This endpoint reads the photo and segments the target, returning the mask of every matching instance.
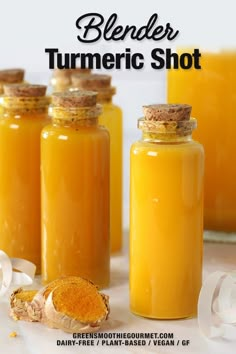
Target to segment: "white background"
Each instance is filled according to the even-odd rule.
[[[200,0],[196,1],[184,0],[158,0],[134,1],[88,0],[84,1],[78,0],[43,0],[39,1],[25,0],[0,0],[0,68],[22,67],[27,70],[27,80],[36,83],[48,83],[50,75],[48,68],[48,55],[44,53],[45,48],[56,47],[62,52],[122,52],[127,48],[131,48],[132,52],[142,52],[146,60],[145,69],[140,71],[130,70],[122,70],[110,72],[113,76],[113,82],[118,92],[114,101],[123,109],[124,117],[124,227],[128,227],[129,173],[129,150],[131,142],[137,139],[141,135],[136,126],[137,118],[142,115],[142,104],[166,102],[166,86],[164,70],[156,70],[150,69],[150,52],[155,47],[186,46],[216,49],[236,46],[236,39],[235,0]],[[165,40],[159,42],[147,41],[137,42],[128,40],[121,42],[105,42],[101,39],[97,44],[83,45],[77,41],[78,30],[75,25],[76,18],[87,12],[100,12],[106,19],[113,11],[119,15],[119,24],[134,24],[138,26],[145,25],[151,15],[155,12],[159,14],[159,24],[165,25],[169,21],[174,29],[178,29],[180,33],[172,44]]]

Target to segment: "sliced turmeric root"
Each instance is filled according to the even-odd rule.
[[[37,294],[38,290],[24,290],[21,288],[17,288],[11,295],[10,300],[10,304],[11,308],[10,313],[11,317],[16,320],[25,320],[32,321],[34,320],[29,317],[27,309],[29,305],[32,301],[35,295]]]
[[[108,318],[109,312],[108,297],[105,295],[98,292],[97,287],[90,282],[81,278],[76,282],[72,282],[58,285],[50,294],[47,299],[45,305],[45,315],[48,320],[55,328],[59,328],[65,331],[74,333],[79,332],[93,332],[98,330],[103,322]]]
[[[28,314],[29,316],[33,321],[48,322],[46,318],[45,317],[45,310],[44,312],[45,303],[49,295],[56,287],[60,285],[74,282],[78,282],[80,278],[75,276],[68,276],[66,277],[62,277],[55,280],[51,282],[47,285],[37,292],[28,308]]]
[[[109,297],[103,294],[98,292],[98,288],[92,282],[79,277],[71,276],[57,279],[40,290],[24,290],[20,288],[13,292],[10,299],[11,311],[11,318],[35,322],[39,321],[50,327],[59,328],[67,332],[93,332],[98,330],[103,322],[108,318],[109,312]]]

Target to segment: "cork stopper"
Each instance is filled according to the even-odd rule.
[[[52,96],[52,102],[53,106],[64,107],[72,108],[72,107],[76,108],[77,107],[92,107],[96,105],[97,96],[97,92],[87,91],[77,91],[71,92],[65,91],[67,92],[62,92],[54,93]]]
[[[76,69],[55,69],[53,72],[53,77],[56,78],[61,78],[65,77],[70,78],[71,75],[74,74],[90,74],[91,70],[91,69],[84,68],[86,69],[78,68],[74,68]]]
[[[77,73],[73,74],[72,74],[71,78],[72,82],[72,86],[80,89],[91,90],[98,90],[109,89],[111,86],[111,76],[109,75],[95,74],[86,75],[82,75]]]
[[[70,70],[68,69],[55,69],[54,71],[53,69],[52,76],[55,78],[69,78],[70,76]]]
[[[41,97],[45,96],[46,92],[47,86],[43,85],[39,85],[19,84],[11,84],[9,85],[4,85],[3,90],[4,88],[4,95],[8,97]]]
[[[7,83],[19,83],[23,81],[24,77],[24,74],[26,72],[22,69],[9,69],[5,70],[0,70],[0,82]]]
[[[76,68],[74,69],[69,69],[70,71],[70,75],[75,74],[89,74],[91,73],[91,69],[87,68]]]
[[[145,118],[145,120],[152,121],[177,121],[175,122],[191,120],[190,119],[191,111],[192,107],[190,105],[184,104],[153,104],[155,105],[151,105],[143,106],[143,111]]]

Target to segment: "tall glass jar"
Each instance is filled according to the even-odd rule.
[[[53,71],[52,77],[50,81],[50,85],[52,86],[52,91],[55,92],[62,92],[68,89],[71,85],[71,75],[74,73],[84,74],[88,74],[92,71],[91,70],[86,68],[86,69],[77,68],[75,69],[57,69]]]
[[[43,129],[41,139],[41,175],[42,197],[42,279],[45,284],[61,276],[76,275],[89,279],[101,287],[106,287],[109,283],[109,250],[110,246],[109,239],[109,133],[105,128],[98,125],[98,116],[101,112],[101,106],[96,104],[96,93],[92,92],[77,92],[53,93],[51,110],[52,124]]]
[[[206,233],[205,236],[213,240],[232,241],[235,236],[231,233],[236,231],[236,190],[235,186],[236,176],[235,158],[236,142],[234,131],[235,124],[236,88],[235,82],[236,76],[236,51],[223,51],[212,52],[202,51],[201,64],[201,70],[170,70],[168,74],[168,102],[173,103],[187,101],[193,106],[193,115],[198,117],[199,127],[194,135],[198,141],[203,144],[206,156],[206,166],[204,196],[204,224],[205,230],[214,230],[214,232]]]
[[[110,134],[110,158],[111,156],[110,165],[110,225],[111,247],[111,252],[116,252],[121,250],[122,246],[122,142],[123,138],[122,127],[122,112],[120,108],[112,102],[112,98],[116,91],[114,87],[111,86],[111,76],[98,74],[84,75],[73,74],[71,78],[72,80],[72,90],[78,89],[87,90],[92,90],[98,92],[97,100],[102,106],[103,110],[101,115],[99,117],[99,124],[104,125],[108,130]]]
[[[40,134],[43,127],[49,123],[48,110],[49,98],[45,96],[46,86],[17,84],[4,86],[4,96],[1,97],[1,102],[4,112],[0,119],[0,249],[4,250],[9,256],[24,258],[36,264],[38,273],[40,272],[41,250],[40,205]]]
[[[161,319],[175,319],[196,316],[198,296],[201,287],[202,271],[203,190],[203,183],[204,155],[202,146],[191,138],[192,131],[196,126],[196,119],[190,119],[191,106],[185,105],[153,105],[144,107],[144,118],[139,119],[138,126],[143,132],[142,140],[133,144],[131,148],[130,192],[130,301],[131,311],[136,314],[147,317]]]

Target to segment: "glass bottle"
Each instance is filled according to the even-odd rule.
[[[236,190],[235,186],[236,174],[235,161],[236,141],[234,134],[235,120],[236,92],[235,80],[236,78],[236,51],[201,51],[202,54],[201,63],[202,70],[170,70],[168,74],[168,102],[171,103],[187,101],[193,106],[193,115],[198,117],[199,128],[194,135],[197,140],[203,144],[206,157],[206,164],[204,194],[204,226],[205,230],[211,230],[215,231],[205,233],[206,238],[214,240],[229,241],[233,240],[233,232],[236,233]]]
[[[89,279],[102,288],[109,285],[109,250],[110,246],[109,239],[109,133],[105,128],[98,125],[98,116],[101,112],[101,106],[96,104],[96,92],[78,92],[56,93],[52,95],[52,105],[50,109],[53,123],[43,129],[41,137],[41,175],[42,197],[42,279],[43,283],[47,283],[61,276],[75,275]]]
[[[71,85],[71,75],[75,73],[84,74],[88,74],[92,71],[91,70],[86,68],[86,69],[77,68],[75,69],[55,69],[53,72],[52,77],[50,81],[50,85],[52,86],[52,91],[55,92],[62,92],[68,89]]]
[[[46,86],[20,84],[4,85],[4,94],[1,98],[1,102],[3,109],[3,113],[0,119],[0,249],[4,250],[10,257],[17,257],[26,259],[36,264],[38,273],[40,272],[41,250],[40,204],[40,134],[43,127],[49,123],[48,108],[49,102],[49,98],[45,96]]]
[[[98,74],[84,75],[72,74],[72,91],[76,89],[85,90],[92,90],[98,92],[97,100],[102,106],[103,110],[101,115],[99,117],[99,124],[104,125],[108,130],[110,134],[110,154],[111,158],[110,163],[110,226],[111,248],[111,252],[116,252],[121,250],[122,246],[122,142],[123,138],[122,129],[122,112],[120,108],[112,102],[112,98],[116,91],[114,87],[111,86],[111,76]]]
[[[142,139],[131,146],[130,193],[130,304],[132,312],[142,316],[159,319],[175,319],[195,316],[197,312],[197,304],[199,292],[201,287],[202,267],[203,189],[203,179],[204,159],[202,146],[191,138],[192,131],[196,126],[196,119],[190,118],[191,106],[185,105],[153,105],[144,107],[144,118],[139,119],[138,126],[143,132]]]

